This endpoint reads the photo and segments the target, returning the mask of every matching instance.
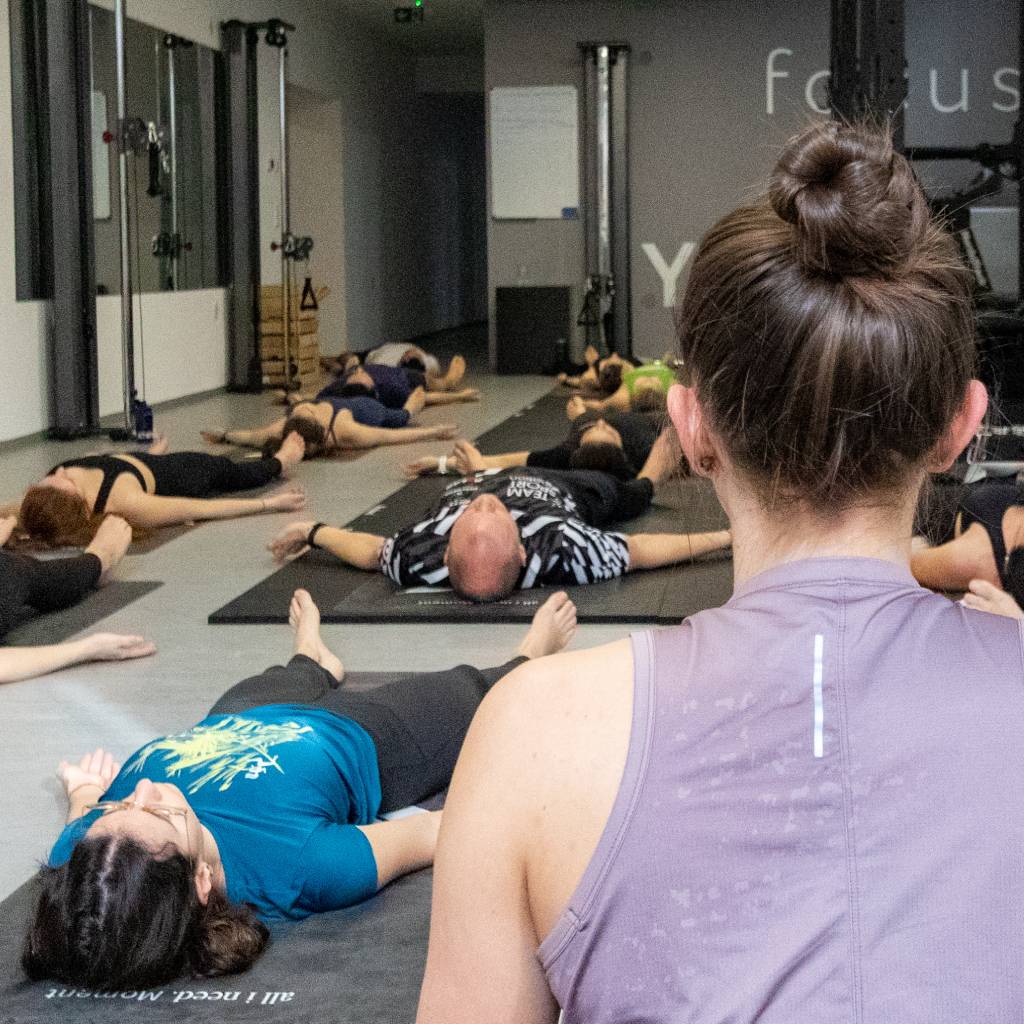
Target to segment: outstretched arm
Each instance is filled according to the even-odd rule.
[[[344,562],[358,568],[370,571],[378,570],[380,555],[386,539],[382,536],[356,532],[324,525],[319,527],[314,538],[316,547],[327,551]],[[309,520],[288,524],[267,546],[277,561],[300,554],[309,549],[309,534],[317,524]]]
[[[395,428],[373,427],[357,423],[351,420],[343,421],[340,416],[335,424],[334,437],[336,448],[343,450],[353,449],[357,450],[370,449],[378,446],[404,444],[427,440],[450,439],[457,434],[457,426],[450,424],[426,427],[411,427]]]
[[[400,876],[428,866],[433,862],[442,815],[441,811],[417,813],[405,817],[358,827],[369,842],[377,865],[377,884],[380,889]]]
[[[995,584],[999,582],[998,572],[991,546],[983,528],[978,524],[972,524],[963,534],[948,543],[935,547],[928,547],[911,552],[911,571],[921,585],[935,590],[958,591],[966,590],[972,579],[981,578]]]
[[[114,634],[96,634],[58,644],[34,647],[0,647],[0,684],[41,676],[69,666],[92,661],[125,660],[149,655],[155,652],[155,646],[139,636],[125,636]]]
[[[727,530],[713,532],[686,534],[636,534],[627,537],[630,562],[628,572],[658,568],[682,562],[706,553],[727,548],[731,545],[731,533]]]
[[[225,443],[240,447],[261,448],[266,441],[281,438],[287,419],[283,417],[263,427],[247,429],[233,429],[222,431],[201,431],[201,435],[206,442],[212,444]]]
[[[115,508],[113,500],[107,508],[124,517],[133,525],[145,528],[156,528],[189,522],[227,519],[270,512],[297,511],[305,504],[305,495],[301,488],[289,485],[262,499],[197,499],[159,496],[136,492],[124,497],[118,496]]]
[[[472,388],[465,388],[457,391],[428,392],[425,396],[425,405],[430,406],[436,406],[480,401],[480,390]]]
[[[686,465],[673,427],[666,427],[657,438],[638,477],[650,479],[655,484],[668,479]]]

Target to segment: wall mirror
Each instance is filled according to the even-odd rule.
[[[130,252],[134,292],[211,288],[223,284],[218,238],[219,183],[224,141],[218,136],[216,110],[222,84],[221,53],[128,18],[126,24],[126,95],[128,116],[145,124],[144,134],[152,146],[128,157]],[[42,300],[52,296],[53,268],[49,265],[50,185],[49,119],[46,83],[47,55],[45,7],[34,0],[10,0],[17,298]],[[89,50],[89,133],[93,175],[93,224],[97,294],[118,294],[121,289],[119,162],[115,145],[109,140],[117,125],[117,87],[114,13],[90,4],[88,20]]]
[[[211,49],[129,19],[126,25],[126,92],[128,117],[142,119],[148,130],[148,151],[128,157],[129,221],[132,227],[131,250],[134,289],[139,292],[196,289],[218,285],[217,228],[217,149],[215,107],[218,54]],[[114,15],[105,9],[90,7],[94,219],[97,291],[102,294],[120,292],[118,161],[114,148],[104,142],[104,133],[115,128],[117,96]]]

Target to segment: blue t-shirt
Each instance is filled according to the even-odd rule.
[[[410,418],[409,412],[404,409],[389,409],[378,400],[364,395],[343,398],[329,394],[327,388],[316,397],[316,402],[328,402],[333,408],[335,417],[339,411],[346,409],[351,412],[355,422],[372,427],[399,428],[407,426]]]
[[[314,707],[282,704],[256,707],[240,715],[212,715],[185,732],[152,741],[131,756],[101,799],[117,800],[128,796],[141,778],[172,783],[184,792],[197,816],[215,837],[223,864],[229,899],[252,902],[264,918],[301,918],[315,912],[341,908],[368,898],[377,890],[377,866],[367,837],[355,826],[373,823],[380,807],[381,793],[375,747],[368,733],[354,721]],[[100,814],[94,811],[68,824],[51,851],[50,866],[58,866],[69,859],[74,846]]]

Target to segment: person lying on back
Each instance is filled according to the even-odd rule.
[[[641,515],[651,505],[655,480],[647,476],[624,481],[599,471],[567,471],[515,468],[477,472],[448,486],[432,512],[389,538],[306,522],[293,523],[274,538],[269,547],[278,560],[301,553],[311,546],[323,548],[354,567],[381,572],[400,586],[449,584],[461,597],[478,602],[500,601],[516,590],[542,585],[581,585],[611,579],[632,571],[661,567],[730,546],[729,532],[624,535],[606,528]]]

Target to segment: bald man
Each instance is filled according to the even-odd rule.
[[[602,472],[545,470],[525,467],[477,472],[448,486],[434,510],[424,519],[387,538],[305,522],[291,524],[269,545],[277,558],[284,558],[313,546],[327,550],[349,564],[368,570],[379,570],[401,586],[449,584],[459,595],[476,602],[497,601],[516,590],[541,585],[576,585],[614,578],[627,572],[672,564],[729,545],[729,531],[694,534],[623,534],[606,530],[607,526],[639,516],[651,505],[654,483],[646,477],[623,481]]]

